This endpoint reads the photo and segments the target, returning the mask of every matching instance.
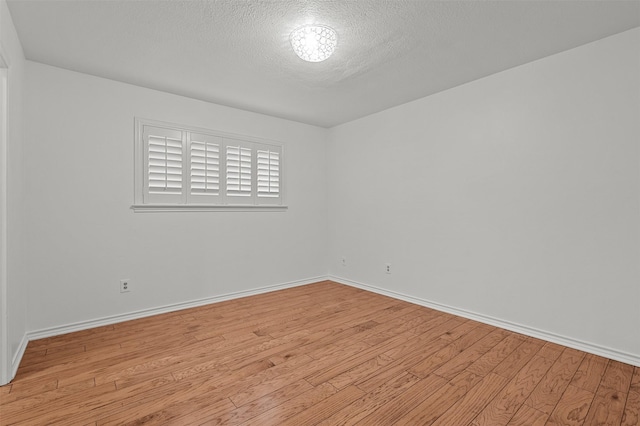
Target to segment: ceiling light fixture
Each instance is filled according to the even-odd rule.
[[[293,31],[290,36],[290,41],[293,49],[298,56],[302,59],[309,62],[320,62],[325,60],[333,54],[337,43],[337,36],[335,30],[327,26],[321,25],[306,25]]]

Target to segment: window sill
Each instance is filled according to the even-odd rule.
[[[289,206],[277,205],[218,205],[196,204],[185,205],[167,204],[135,204],[130,207],[135,212],[199,212],[220,211],[243,212],[280,211],[286,211]]]

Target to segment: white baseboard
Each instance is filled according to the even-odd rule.
[[[226,294],[185,302],[147,309],[85,321],[28,332],[26,338],[29,341],[103,326],[165,313],[177,311],[220,302],[255,295],[300,286],[322,281],[327,280],[327,276],[322,276],[307,279],[294,281]]]
[[[9,382],[14,378],[17,372],[18,368],[26,350],[28,342],[28,337],[26,333],[22,339],[18,348],[12,359],[11,368],[9,374],[9,378],[10,378]]]
[[[361,283],[348,279],[336,276],[329,276],[329,280],[342,284],[373,292],[433,309],[501,328],[528,336],[537,338],[554,343],[625,363],[640,367],[640,356],[587,342],[582,341],[543,330],[514,323],[504,320],[434,302],[400,293]]]

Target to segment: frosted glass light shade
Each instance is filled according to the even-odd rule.
[[[291,45],[296,54],[303,60],[311,62],[318,62],[323,61],[330,57],[334,51],[337,44],[337,36],[335,30],[329,27],[321,25],[306,25],[293,31],[290,36]]]

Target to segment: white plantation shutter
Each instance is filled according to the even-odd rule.
[[[221,188],[222,184],[221,180],[223,168],[223,164],[221,164],[222,144],[222,138],[210,135],[206,135],[190,133],[189,138],[190,167],[189,174],[190,189],[188,201],[194,203],[207,203],[220,202],[222,192]]]
[[[145,202],[179,202],[183,199],[184,185],[183,167],[184,165],[183,132],[176,130],[145,126],[143,136],[145,147]]]
[[[278,203],[281,195],[280,188],[280,178],[281,180],[280,166],[281,150],[276,147],[270,147],[264,146],[257,149],[257,197],[261,198],[260,203]]]
[[[225,140],[226,144],[226,197],[235,200],[228,203],[238,203],[245,204],[252,203],[253,191],[253,150],[250,144],[242,141],[232,140]]]
[[[136,119],[135,156],[135,211],[150,211],[155,210],[176,211],[186,209],[197,211],[223,209],[238,207],[241,211],[247,207],[284,208],[283,173],[283,144],[250,137],[246,137],[150,120]]]

